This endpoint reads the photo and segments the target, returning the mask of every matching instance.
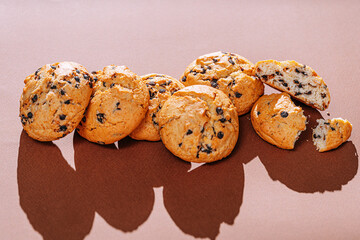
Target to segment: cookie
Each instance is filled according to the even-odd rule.
[[[239,131],[238,116],[235,107],[227,96],[221,91],[211,87],[202,85],[194,85],[182,89],[173,94],[165,103],[162,108],[158,117],[159,123],[161,140],[169,151],[178,157],[186,161],[193,162],[211,162],[219,160],[229,155],[232,151],[237,141]]]
[[[84,117],[78,127],[78,133],[89,141],[101,144],[110,144],[120,140],[130,134],[142,121],[148,108],[149,100],[149,93],[145,83],[134,73],[125,66],[118,66],[113,65],[105,67],[102,71],[94,72],[93,78],[95,83],[91,100]]]
[[[306,119],[301,108],[296,106],[292,101],[288,93],[284,93],[278,94],[264,95],[255,103],[251,111],[251,121],[254,129],[259,136],[266,141],[282,149],[293,149],[296,141],[301,133],[306,129]]]
[[[352,124],[347,120],[340,118],[327,119],[329,120],[321,119],[317,119],[318,125],[313,131],[313,140],[314,144],[319,152],[323,152],[331,150],[336,148],[340,146],[340,145],[348,140],[351,134],[352,128]]]
[[[310,106],[324,111],[330,105],[330,95],[328,87],[323,80],[311,67],[298,63],[295,61],[284,61],[280,62],[273,60],[267,60],[256,63],[254,72],[256,77],[265,83],[274,88],[288,93],[296,99]]]
[[[264,87],[261,81],[252,76],[254,65],[247,59],[236,54],[224,52],[216,52],[201,56],[191,63],[186,69],[184,73],[180,78],[185,86],[198,85],[206,85],[223,91],[231,100],[235,106],[239,116],[242,115],[250,111],[251,108],[256,101],[264,92]]]
[[[147,87],[149,91],[150,96],[149,107],[145,117],[140,124],[130,135],[131,138],[138,140],[159,141],[160,139],[159,129],[158,122],[158,114],[166,100],[177,91],[185,87],[179,80],[172,77],[165,75],[152,73],[141,77],[141,80],[145,82]]]
[[[41,141],[52,141],[63,137],[74,130],[79,123],[89,102],[92,89],[92,79],[85,67],[77,63],[71,62],[59,62],[61,63],[47,64],[40,68],[34,73],[28,76],[24,81],[25,85],[20,101],[20,116],[22,125],[27,134],[34,139]]]

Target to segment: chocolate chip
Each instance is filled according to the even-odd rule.
[[[299,81],[295,79],[295,80],[292,81],[296,84],[299,84]]]
[[[89,75],[87,74],[83,74],[84,79],[88,80],[89,79]]]
[[[280,72],[278,71],[274,72],[277,74],[275,75],[280,75]]]
[[[315,139],[319,137],[321,137],[315,134],[313,134],[313,138],[315,138]]]
[[[280,113],[281,117],[285,118],[288,117],[288,112],[284,111],[283,111]]]
[[[155,97],[155,93],[153,93],[153,92],[149,90],[150,99],[153,99]]]
[[[325,93],[321,93],[321,97],[324,98],[327,96]]]
[[[36,70],[35,75],[36,77],[37,75],[41,69],[42,68],[40,68]]]
[[[95,115],[97,116],[97,120],[98,121],[101,123],[105,122],[104,121],[104,118],[105,114],[103,113],[99,113]]]
[[[228,60],[229,62],[229,64],[230,62],[233,66],[235,63],[231,57],[230,56]]]
[[[66,131],[67,130],[67,126],[65,125],[61,125],[59,129],[61,131]]]
[[[204,127],[202,127],[200,132],[203,133],[204,133],[204,129],[205,131]]]
[[[59,116],[60,120],[65,120],[66,116],[67,115],[61,114]]]
[[[330,127],[332,131],[335,131],[335,128],[334,127]]]
[[[183,81],[181,82],[185,82],[186,80],[186,76],[183,76],[181,80]]]
[[[282,79],[277,80],[282,83],[285,81]]]
[[[76,69],[76,73],[80,74],[80,70]]]
[[[257,111],[257,116],[258,116],[262,113],[260,111]]]
[[[96,76],[94,77],[93,78],[94,82],[96,83],[98,79]]]
[[[37,94],[35,94],[32,98],[32,102],[36,102],[38,98]]]
[[[97,73],[97,71],[93,71],[90,73],[95,74]]]
[[[182,143],[179,143],[178,146],[181,147],[182,145]]]
[[[28,112],[27,116],[28,118],[32,118],[33,116],[32,112]]]
[[[205,74],[206,73],[206,69],[204,68],[202,68],[202,72],[200,73]]]
[[[74,77],[74,78],[76,82],[80,82],[80,78],[77,76]]]
[[[307,95],[311,95],[312,93],[312,91],[309,91],[304,93]]]
[[[295,96],[301,95],[303,93],[297,92],[295,92]]]
[[[103,82],[103,87],[106,87],[106,82]]]
[[[284,82],[281,84],[285,87],[289,86],[288,85],[286,82]]]
[[[119,108],[120,102],[117,102],[116,105],[116,110],[121,110],[121,108]]]
[[[116,83],[111,83],[110,86],[111,89],[115,84]]]
[[[51,84],[50,89],[56,89],[57,88],[56,85],[52,85]]]
[[[75,88],[78,89],[80,85],[79,84],[75,84]],[[91,85],[90,87],[92,87]]]
[[[261,77],[266,80],[267,80],[268,76],[266,75],[262,75]]]
[[[216,88],[218,85],[216,81],[211,81],[211,86],[214,88]]]
[[[161,93],[165,93],[166,91],[166,89],[159,89],[160,94]]]
[[[66,92],[62,89],[61,88],[60,93],[61,95],[65,95]]]
[[[153,81],[149,81],[148,85],[149,84],[151,86],[155,86],[157,84]]]
[[[217,134],[217,136],[220,140],[221,139],[224,137],[224,133],[221,131],[220,130]]]
[[[193,133],[193,132],[190,128],[186,133],[186,135],[189,135]]]
[[[67,104],[70,104],[70,100],[67,100],[63,103]]]
[[[235,97],[237,98],[239,98],[243,95],[241,93],[237,92],[235,92]]]
[[[82,122],[86,122],[86,118],[85,115],[82,119]]]
[[[223,115],[223,109],[221,107],[217,107],[216,110],[217,114],[221,115],[222,113]]]
[[[300,72],[296,67],[295,72],[300,73]]]
[[[220,118],[219,121],[223,123],[226,121],[226,118]]]
[[[55,70],[56,68],[56,66],[50,65],[51,68]]]
[[[214,64],[215,63],[219,61],[218,59],[214,58],[213,59]]]
[[[92,88],[93,88],[93,83],[91,82],[89,82],[89,87]]]
[[[303,86],[300,82],[298,86],[299,88],[303,88]]]

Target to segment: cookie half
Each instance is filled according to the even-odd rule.
[[[167,75],[153,73],[141,77],[141,80],[145,82],[147,87],[149,91],[150,98],[149,107],[145,117],[140,124],[130,135],[130,137],[137,140],[158,141],[160,140],[159,128],[158,119],[158,114],[166,100],[177,91],[185,87],[179,80],[174,78]]]
[[[264,95],[256,102],[251,111],[251,122],[257,134],[266,141],[282,149],[293,149],[296,142],[302,131],[306,130],[306,119],[301,108],[296,106],[292,101],[288,93],[284,93],[278,94]]]
[[[242,115],[250,111],[251,108],[256,101],[264,92],[264,87],[261,81],[252,76],[253,72],[254,64],[245,58],[234,53],[222,52],[215,52],[201,56],[191,63],[186,69],[184,73],[180,78],[185,86],[198,85],[206,85],[223,91],[231,100],[237,109],[238,115]]]
[[[338,147],[343,143],[347,141],[351,135],[352,128],[352,124],[347,120],[340,118],[327,119],[329,120],[321,119],[317,119],[318,125],[313,131],[313,140],[314,144],[319,152],[323,152],[328,151],[334,149]]]
[[[84,117],[78,127],[78,131],[81,136],[92,142],[103,144],[110,144],[120,140],[130,134],[142,121],[148,108],[149,100],[149,93],[145,83],[134,73],[125,66],[120,66],[112,65],[104,68],[103,71],[98,71],[94,73],[93,77],[95,84],[91,100]]]
[[[182,89],[173,94],[165,103],[160,111],[159,118],[160,135],[163,143],[173,154],[186,161],[193,162],[212,162],[224,158],[230,154],[234,147],[237,141],[239,131],[238,116],[235,107],[227,96],[219,90],[203,85],[194,85]]]
[[[292,60],[279,62],[274,60],[267,60],[256,63],[254,72],[256,77],[265,83],[274,88],[288,93],[296,99],[310,106],[324,111],[330,105],[330,93],[327,86],[323,80],[311,67],[304,65]]]
[[[82,118],[90,99],[92,83],[92,79],[85,67],[77,63],[71,62],[58,62],[60,63],[47,64],[40,68],[34,73],[28,76],[24,81],[25,85],[20,101],[20,117],[24,129],[30,137],[40,141],[52,141],[63,137],[74,130]]]

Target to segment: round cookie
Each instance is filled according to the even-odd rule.
[[[191,63],[186,69],[184,73],[180,78],[185,86],[198,85],[207,85],[218,89],[224,92],[231,100],[237,109],[238,115],[242,115],[250,111],[251,108],[256,101],[264,92],[264,84],[253,76],[253,72],[254,64],[245,58],[233,53],[221,52],[215,52],[201,56]]]
[[[296,106],[292,101],[288,93],[284,93],[278,94],[264,95],[255,103],[251,111],[251,121],[255,130],[260,137],[266,141],[280,148],[287,149],[293,149],[296,141],[301,133],[306,129],[306,119],[301,108]]]
[[[78,133],[89,141],[101,144],[110,144],[120,140],[130,134],[142,121],[148,108],[149,100],[149,92],[144,82],[140,80],[139,76],[132,72],[125,66],[118,66],[113,65],[105,67],[102,71],[94,72],[93,78],[95,83],[91,100],[84,117],[78,127]]]
[[[153,73],[141,77],[141,80],[145,82],[147,87],[149,91],[150,96],[149,107],[145,117],[140,124],[130,135],[131,138],[138,140],[159,141],[160,139],[159,129],[158,122],[158,113],[167,99],[177,91],[185,87],[181,82],[174,78],[166,75]]]
[[[82,118],[91,96],[92,79],[85,67],[77,63],[71,62],[59,62],[61,63],[47,64],[40,68],[34,73],[28,76],[24,81],[25,85],[20,101],[20,117],[24,129],[30,137],[40,141],[52,141],[63,137],[74,130]]]
[[[159,120],[160,134],[162,141],[168,150],[178,157],[186,161],[193,162],[211,162],[222,159],[229,155],[235,146],[238,137],[239,129],[238,116],[235,107],[227,96],[219,90],[203,85],[194,85],[182,89],[173,94],[164,104],[158,118]]]

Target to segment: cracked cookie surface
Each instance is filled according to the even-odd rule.
[[[159,115],[159,123],[161,139],[168,150],[178,157],[186,161],[193,162],[211,162],[219,160],[229,155],[235,146],[238,138],[239,129],[238,116],[235,107],[227,96],[221,91],[208,86],[200,85],[194,85],[182,89],[173,94],[165,103],[162,108]]]
[[[92,83],[92,79],[85,67],[77,63],[71,62],[58,62],[60,63],[47,64],[40,68],[34,73],[28,76],[24,81],[25,85],[20,101],[20,116],[23,127],[30,137],[40,141],[52,141],[63,137],[74,130],[79,123],[88,104],[90,99]]]
[[[351,135],[352,128],[352,124],[347,120],[340,118],[327,119],[329,120],[321,119],[317,120],[318,124],[314,130],[313,128],[313,140],[314,144],[319,152],[323,152],[328,151],[334,149],[338,147],[343,143],[347,141]]]
[[[110,144],[120,140],[130,134],[142,121],[148,108],[149,100],[149,93],[145,83],[141,81],[139,77],[125,66],[110,65],[105,67],[102,71],[93,72],[93,78],[95,83],[89,106],[88,107],[83,118],[78,127],[78,133],[89,141],[101,144]]]
[[[251,108],[256,101],[264,92],[264,87],[261,81],[252,76],[253,72],[254,64],[245,58],[234,53],[222,52],[216,52],[208,54],[199,57],[188,66],[180,79],[184,84],[185,86],[198,85],[206,85],[221,90],[229,97],[235,106],[239,116],[242,115],[250,111]]]
[[[288,93],[284,93],[278,94],[264,95],[256,102],[251,111],[251,121],[255,130],[260,137],[266,141],[280,148],[287,149],[293,149],[296,141],[301,133],[306,129],[306,119],[301,108],[296,106],[292,101]]]
[[[149,107],[145,117],[140,124],[130,135],[131,138],[138,140],[159,141],[160,139],[158,119],[158,114],[166,100],[171,96],[177,91],[185,87],[179,80],[167,75],[154,73],[141,76],[141,80],[144,81],[149,91],[150,99],[149,103]]]
[[[325,110],[330,105],[330,93],[327,86],[323,80],[311,67],[304,65],[292,60],[279,62],[274,60],[266,60],[256,63],[254,73],[257,78],[275,89],[286,92],[296,99],[312,107],[314,107],[320,110]]]

